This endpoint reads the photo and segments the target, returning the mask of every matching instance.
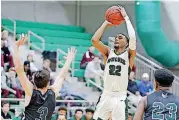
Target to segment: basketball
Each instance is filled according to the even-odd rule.
[[[108,8],[105,14],[105,18],[106,20],[114,25],[120,25],[124,20],[124,19],[120,11],[118,6],[113,6],[109,8]]]

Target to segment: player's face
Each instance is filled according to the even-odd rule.
[[[127,46],[127,41],[125,36],[121,34],[119,34],[115,37],[114,48],[117,49],[122,48]]]
[[[92,118],[93,114],[94,113],[88,112],[86,114],[86,118],[89,120]]]

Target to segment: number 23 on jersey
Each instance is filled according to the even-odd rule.
[[[152,112],[152,119],[155,120],[176,120],[177,106],[175,103],[169,103],[166,105],[165,105],[161,102],[154,102],[153,105],[154,110]]]

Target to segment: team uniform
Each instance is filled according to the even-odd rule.
[[[54,91],[53,91],[50,89],[48,89],[46,93],[43,96],[39,90],[35,90],[34,88],[32,95],[29,105],[26,108],[25,106],[25,111],[23,116],[22,119],[23,120],[50,120],[53,113],[55,109],[56,104],[56,100]]]
[[[168,91],[164,90],[159,90],[161,91],[155,92],[147,96],[147,103],[145,109],[144,120],[179,120],[179,97],[177,97]]]
[[[113,120],[125,120],[125,109],[126,105],[125,104],[125,100],[127,96],[128,77],[129,61],[129,53],[127,49],[122,53],[118,55],[115,53],[114,49],[111,49],[107,60],[104,72],[104,90],[101,96],[100,95],[99,103],[97,104],[95,113],[93,118],[96,120],[107,120],[111,114]]]

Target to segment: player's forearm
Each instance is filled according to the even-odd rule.
[[[18,74],[21,68],[22,70],[23,66],[23,65],[21,61],[19,51],[16,45],[15,44],[14,42],[13,47],[13,52],[12,52],[14,64],[15,66],[15,68],[17,71],[16,70],[17,74]]]
[[[19,79],[21,85],[27,95],[31,95],[32,93],[33,86],[28,79],[24,71],[24,68],[22,62],[20,58],[20,54],[18,48],[15,44],[14,42],[13,47],[13,53],[12,51],[13,55],[13,59],[15,67],[15,69]]]
[[[68,57],[63,67],[60,71],[59,75],[57,76],[60,78],[65,78],[67,74],[69,69],[72,62],[72,60],[69,60]]]
[[[100,41],[101,38],[103,34],[105,29],[106,29],[107,25],[107,23],[105,21],[100,27],[99,29],[98,27],[98,29],[95,33],[92,38],[92,42],[96,42]]]
[[[129,44],[129,48],[132,50],[136,50],[136,37],[134,28],[128,16],[125,16],[124,19],[125,19],[128,32],[129,37],[130,39]]]
[[[58,94],[61,89],[65,78],[67,74],[70,67],[72,61],[67,58],[67,59],[64,65],[59,74],[55,80],[54,84],[53,84],[52,88],[54,91],[57,97],[58,95]]]

